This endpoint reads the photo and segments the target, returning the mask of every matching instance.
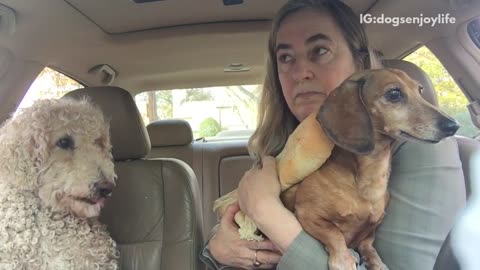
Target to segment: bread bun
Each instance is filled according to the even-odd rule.
[[[278,173],[282,191],[286,190],[291,186],[301,181],[321,167],[331,154],[334,145],[324,132],[316,118],[316,113],[312,113],[303,121],[299,125],[289,137],[284,148],[280,154],[276,157]]]

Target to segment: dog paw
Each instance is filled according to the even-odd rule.
[[[352,253],[348,250],[340,254],[330,254],[329,261],[328,260],[329,270],[355,270],[357,269],[356,264],[357,266],[357,258],[351,254]]]
[[[383,262],[376,252],[372,253],[371,252],[370,256],[364,256],[362,257],[362,261],[368,270],[389,270],[388,268]]]
[[[367,269],[370,270],[389,270],[387,266],[382,262],[378,262],[374,264],[367,264]]]

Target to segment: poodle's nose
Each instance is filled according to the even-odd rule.
[[[111,193],[115,185],[114,184],[114,183],[107,181],[99,181],[101,182],[96,182],[94,185],[95,192],[101,197],[108,197]]]

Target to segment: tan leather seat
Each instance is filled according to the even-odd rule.
[[[152,147],[148,157],[153,158],[176,158],[184,161],[192,167],[198,179],[202,193],[204,220],[204,235],[209,235],[212,228],[217,222],[217,216],[212,210],[214,200],[234,189],[237,188],[239,181],[245,172],[251,167],[252,161],[248,154],[247,145],[247,140],[204,141],[193,141],[193,132],[188,122],[184,120],[160,120],[152,122],[146,126],[150,139]]]
[[[438,103],[435,90],[431,81],[424,71],[414,64],[403,60],[384,60],[383,63],[385,67],[400,69],[406,72],[410,76],[424,86],[423,97],[433,105],[438,106]],[[456,135],[455,137],[457,141],[459,150],[460,157],[462,164],[466,190],[467,194],[467,198],[470,194],[470,185],[471,181],[470,176],[470,160],[474,152],[480,150],[480,143],[473,139]],[[436,270],[456,270],[460,269],[457,261],[452,252],[450,244],[450,236],[448,236],[443,245],[438,255],[434,268]]]
[[[121,269],[156,270],[169,269],[188,270],[205,269],[198,257],[203,242],[201,201],[198,184],[191,168],[183,162],[175,159],[144,159],[150,150],[150,143],[146,130],[132,96],[125,90],[115,87],[91,87],[70,92],[67,96],[78,98],[88,96],[99,106],[110,121],[110,127],[115,165],[115,170],[118,176],[117,185],[109,201],[102,212],[101,219],[107,225],[109,231],[119,246]]]
[[[167,120],[159,120],[149,123],[146,128],[151,142],[151,150],[147,157],[151,158],[164,157],[170,157],[180,159],[193,167],[193,132],[188,122],[184,120],[169,119]]]
[[[193,133],[190,125],[187,121],[179,119],[166,119],[164,120],[159,120],[149,123],[146,128],[151,142],[151,150],[147,157],[148,158],[175,158],[183,161],[189,165],[193,169],[200,187],[200,191],[202,192],[203,183],[202,172],[202,141],[193,141]]]
[[[212,210],[214,201],[218,198],[238,187],[238,183],[245,173],[252,165],[252,158],[249,156],[247,148],[247,140],[236,140],[232,141],[221,141],[205,142],[203,145],[203,176],[204,182],[203,193],[204,235],[209,235],[211,231],[218,219],[216,214]]]

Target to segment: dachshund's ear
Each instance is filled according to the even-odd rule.
[[[317,119],[330,139],[339,146],[349,151],[359,154],[366,154],[371,152],[374,148],[374,139],[373,126],[368,113],[364,105],[362,94],[363,94],[363,88],[369,76],[369,72],[363,72],[358,74],[353,75],[338,87],[329,95],[320,109],[318,114]]]

